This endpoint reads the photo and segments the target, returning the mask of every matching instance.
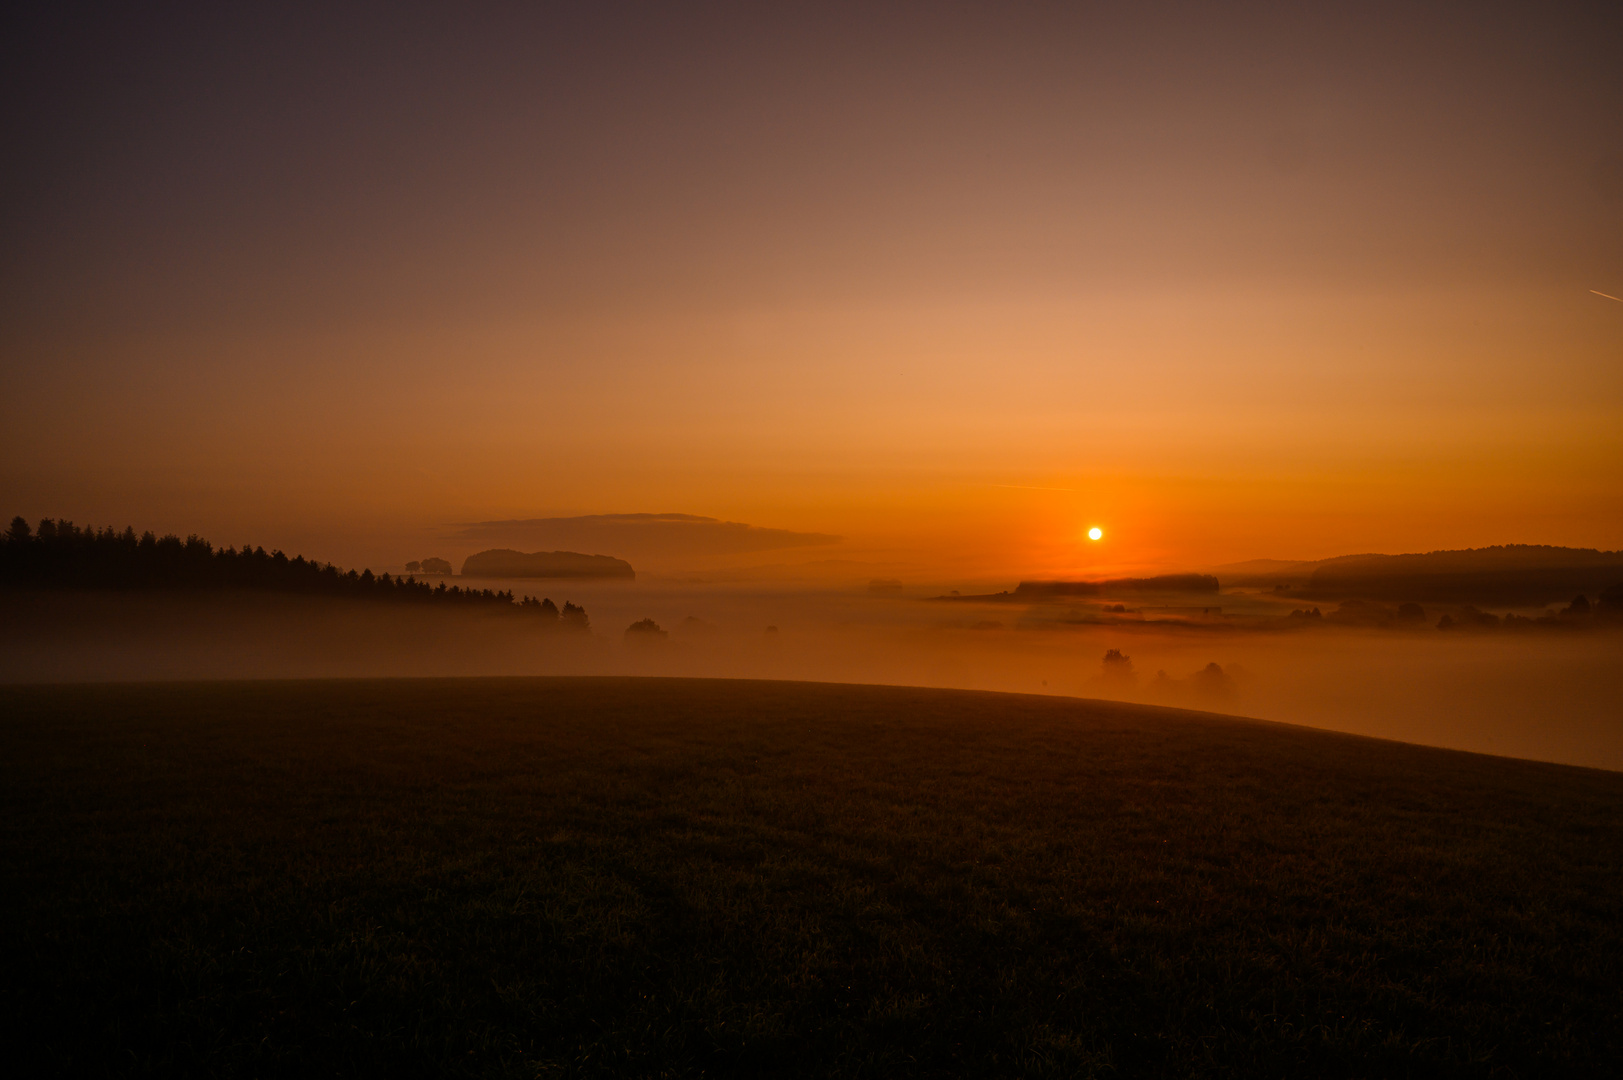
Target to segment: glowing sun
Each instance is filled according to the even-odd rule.
[[[1087,536],[1092,540],[1097,541],[1101,539],[1103,534],[1101,528],[1097,527],[1093,527],[1088,530]]]

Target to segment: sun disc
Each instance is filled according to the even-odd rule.
[[[1098,527],[1093,527],[1088,530],[1088,535],[1091,540],[1097,541],[1102,538],[1102,530]]]

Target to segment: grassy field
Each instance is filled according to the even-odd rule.
[[[618,679],[493,679],[0,688],[0,1020],[7,1059],[76,1074],[626,1076],[734,1075],[1489,1076],[1609,1075],[1623,1055],[1623,774],[1492,758],[1198,714],[1066,699],[824,684]]]

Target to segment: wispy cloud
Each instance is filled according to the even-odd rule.
[[[607,554],[633,559],[660,560],[718,556],[836,544],[842,539],[836,535],[771,528],[682,513],[629,513],[477,522],[458,525],[448,539],[527,549],[564,549]]]

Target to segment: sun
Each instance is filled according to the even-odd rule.
[[[1103,534],[1102,529],[1098,527],[1093,527],[1088,530],[1087,536],[1092,540],[1095,541],[1101,540]]]

